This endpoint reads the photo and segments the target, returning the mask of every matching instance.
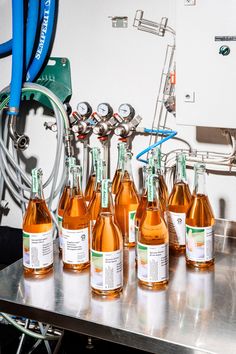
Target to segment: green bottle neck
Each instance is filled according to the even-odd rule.
[[[40,169],[36,169],[32,170],[32,179],[31,194],[30,199],[34,199],[33,200],[37,199],[41,200],[44,199],[43,191],[42,176],[42,170]]]

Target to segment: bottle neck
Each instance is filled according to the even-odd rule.
[[[162,172],[161,159],[161,152],[160,148],[157,148],[156,153],[156,167],[158,174],[160,174],[161,176]]]
[[[180,154],[181,155],[177,155],[176,162],[176,174],[175,183],[177,183],[182,182],[187,183],[186,166],[186,159],[184,155]]]
[[[206,175],[205,168],[201,167],[197,167],[196,169],[195,167],[195,173],[194,190],[194,194],[197,195],[207,195],[206,184]]]
[[[132,167],[131,164],[132,155],[129,151],[128,153],[126,153],[124,161],[124,170],[123,181],[126,180],[133,181]]]
[[[68,157],[66,161],[66,187],[70,187],[71,183],[70,185],[71,173],[71,167],[74,167],[76,164],[76,159],[73,157]]]
[[[154,156],[153,153],[148,157],[148,169],[151,174],[155,174],[156,170],[156,161]]]
[[[79,166],[75,166],[70,169],[70,196],[72,197],[79,196],[83,196],[81,186],[81,167]]]
[[[152,207],[159,208],[159,204],[158,185],[158,180],[157,175],[151,174],[150,174],[147,179],[147,192],[148,202],[147,206],[148,208],[152,206]]]
[[[42,178],[42,173],[41,169],[34,169],[32,172],[32,183],[31,194],[30,199],[44,199],[43,191]]]
[[[112,197],[110,185],[111,185],[110,181],[107,179],[103,179],[101,185],[101,190],[102,194],[101,199],[101,213],[110,213],[114,214],[113,200]]]
[[[118,143],[118,157],[117,166],[117,170],[122,170],[123,172],[124,166],[124,160],[127,147],[127,144],[125,143]]]
[[[145,194],[147,191],[147,184],[148,172],[148,168],[147,166],[143,166],[142,170],[143,178],[143,189],[142,194]]]
[[[96,163],[96,191],[101,190],[101,183],[104,177],[105,167],[105,162],[103,161],[99,158]]]
[[[99,148],[95,147],[91,149],[92,157],[92,161],[90,175],[95,175],[96,173],[96,167],[97,161],[100,157],[100,153],[101,153]]]

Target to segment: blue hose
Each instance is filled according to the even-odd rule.
[[[10,93],[9,114],[14,115],[18,114],[21,96],[21,92],[23,71],[24,46],[24,0],[12,0],[12,26],[13,30],[12,31],[13,35],[12,46],[12,69],[10,89]]]
[[[28,5],[28,12],[26,30],[26,62],[25,66],[27,71],[32,55],[35,41],[38,23],[39,7],[40,1],[38,0],[29,0]]]
[[[0,56],[10,54],[10,53],[12,49],[12,39],[9,40],[1,44],[0,45]],[[41,0],[40,13],[40,21],[42,21],[44,12],[43,13],[44,7],[44,0]],[[35,5],[38,3],[39,0],[31,0],[31,7],[31,8],[38,5]],[[27,22],[27,28],[28,26],[28,20]],[[32,4],[35,2],[36,4]],[[28,29],[27,30],[28,32]]]
[[[48,53],[53,33],[55,15],[56,7],[55,0],[44,0],[44,15],[42,23],[41,28],[39,43],[38,47],[31,65],[27,73],[26,81],[31,82],[36,78],[42,67]]]
[[[8,41],[1,44],[0,47],[0,56],[5,55],[11,52],[12,48],[12,40],[13,39],[9,40]]]
[[[166,141],[174,137],[177,133],[176,131],[168,130],[163,130],[149,129],[145,128],[144,131],[146,133],[156,134],[160,134],[167,135],[166,137],[152,145],[147,148],[138,154],[136,157],[137,160],[144,163],[148,163],[148,161],[146,160],[140,159],[140,157],[149,152],[149,151],[162,144]]]

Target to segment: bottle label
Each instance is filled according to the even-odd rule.
[[[119,160],[120,162],[124,162],[125,155],[126,149],[126,143],[120,143],[118,144],[119,150]]]
[[[178,213],[169,211],[167,215],[168,215],[168,221],[169,237],[169,241],[171,245],[185,245],[186,227],[186,214],[184,213]]]
[[[154,175],[149,175],[148,178],[148,202],[153,202],[154,200]]]
[[[63,249],[62,256],[63,262],[70,264],[80,264],[87,263],[89,260],[89,228],[85,228],[77,230],[71,230],[63,228],[62,227]]]
[[[128,215],[129,221],[128,219],[129,225],[129,243],[134,243],[135,241],[135,219],[136,211],[130,211]]]
[[[193,227],[186,224],[186,253],[187,259],[194,261],[200,262],[211,261],[214,257],[214,235],[212,226],[206,227]]]
[[[39,184],[39,169],[35,168],[36,169],[33,169],[31,173],[32,173],[32,191],[33,193],[37,193],[38,192]]]
[[[47,267],[53,264],[53,229],[49,229],[51,230],[45,232],[39,233],[31,233],[23,231],[23,265],[28,268],[38,269]]]
[[[63,240],[62,237],[62,223],[63,219],[62,217],[58,215],[57,217],[58,223],[58,230],[59,242],[59,246],[61,250],[63,246],[62,245]]]
[[[141,281],[150,282],[159,282],[167,280],[169,276],[168,277],[169,270],[168,272],[169,255],[168,248],[168,244],[164,244],[151,246],[142,244],[143,243],[138,242],[138,277]]]
[[[109,189],[109,180],[107,179],[103,179],[102,182],[102,197],[101,195],[102,201],[102,208],[107,208],[108,206],[108,201],[109,193],[108,195]]]
[[[91,250],[91,286],[96,289],[101,290],[114,290],[123,286],[123,254],[121,250],[116,251],[112,252],[102,252]]]

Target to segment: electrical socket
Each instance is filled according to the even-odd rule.
[[[195,101],[195,92],[191,91],[193,92],[186,92],[184,95],[184,102],[194,103]]]

